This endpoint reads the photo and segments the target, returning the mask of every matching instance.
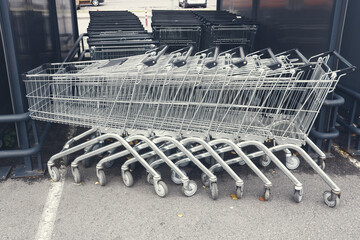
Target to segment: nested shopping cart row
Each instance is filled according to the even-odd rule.
[[[166,187],[154,167],[164,162],[173,170],[172,178],[174,182],[182,183],[185,195],[190,196],[196,192],[196,184],[188,178],[180,168],[184,164],[192,162],[203,171],[202,181],[210,187],[213,198],[217,198],[216,178],[213,171],[221,166],[236,181],[236,192],[241,198],[243,190],[243,181],[229,166],[236,162],[246,163],[265,184],[265,196],[268,200],[271,183],[249,158],[262,156],[263,166],[272,161],[288,176],[295,186],[294,198],[299,203],[302,198],[302,185],[272,152],[285,151],[287,162],[300,162],[291,153],[290,149],[296,150],[333,189],[325,194],[324,199],[332,207],[339,201],[340,190],[322,170],[299,146],[308,143],[320,156],[320,166],[325,155],[306,137],[328,93],[333,91],[340,77],[356,69],[336,52],[330,52],[315,56],[308,60],[297,49],[274,55],[269,48],[244,56],[242,47],[219,53],[219,48],[215,47],[192,55],[193,46],[165,55],[166,46],[143,55],[106,61],[45,65],[27,73],[25,81],[31,116],[36,119],[93,128],[74,140],[80,139],[89,134],[101,133],[88,142],[72,147],[68,143],[62,152],[56,155],[48,162],[49,170],[55,179],[59,178],[55,165],[56,160],[73,152],[86,149],[86,153],[73,161],[71,167],[76,181],[80,181],[78,163],[99,153],[108,152],[109,156],[101,160],[97,166],[97,174],[101,183],[106,183],[103,168],[104,164],[129,154],[135,157],[125,163],[122,168],[122,176],[126,185],[132,185],[132,178],[128,165],[138,161],[147,169],[149,182],[153,182],[156,192],[160,195],[166,195]],[[340,70],[332,70],[327,63],[331,55],[348,66]],[[247,146],[255,146],[259,152],[248,155],[242,149]],[[225,159],[221,156],[228,152],[235,152],[238,156],[234,159]],[[279,145],[269,149],[262,142],[270,140]],[[210,161],[212,168],[208,169],[202,160],[211,157],[214,161]],[[113,139],[114,143],[107,145],[103,143],[105,139]],[[131,146],[130,142],[139,141],[137,145]]]

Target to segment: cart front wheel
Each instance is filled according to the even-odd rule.
[[[190,197],[194,195],[196,193],[197,189],[197,185],[195,181],[191,180],[190,180],[188,184],[188,189],[185,189],[184,185],[182,188],[182,191],[185,196]]]
[[[92,5],[95,6],[99,6],[99,1],[97,0],[92,0]]]
[[[294,200],[296,203],[300,203],[302,201],[303,195],[302,190],[295,190],[294,193]]]
[[[106,176],[103,170],[99,170],[98,173],[98,180],[101,186],[105,186],[106,184]]]
[[[58,182],[60,179],[60,173],[58,168],[54,166],[52,168],[51,166],[51,171],[49,172],[51,177],[54,182]]]
[[[158,196],[164,198],[162,197],[166,197],[168,194],[168,189],[166,183],[162,181],[160,181],[156,184],[155,185],[155,191]]]
[[[241,199],[243,195],[243,187],[238,187],[237,185],[236,190],[236,195],[238,199]]]
[[[325,203],[328,207],[335,208],[335,207],[340,205],[340,196],[335,194],[330,191],[325,191],[323,195],[324,201]]]
[[[218,188],[217,183],[213,182],[215,183],[211,183],[210,188],[212,199],[214,200],[218,199]]]

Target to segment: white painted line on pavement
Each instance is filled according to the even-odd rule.
[[[66,170],[62,173],[62,176],[59,182],[51,182],[51,184],[43,211],[36,235],[35,240],[48,240],[52,239],[52,234],[56,218],[57,211],[59,206],[61,197],[63,190],[65,180]]]
[[[342,150],[341,150],[340,146],[336,145],[338,144],[333,144],[333,149],[343,157],[349,160],[356,168],[360,169],[360,161],[359,161],[351,156],[351,155],[346,152]]]

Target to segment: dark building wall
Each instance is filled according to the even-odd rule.
[[[348,5],[347,12],[347,16],[345,22],[344,30],[341,47],[341,53],[349,62],[358,67],[357,71],[353,73],[348,75],[340,80],[340,82],[342,85],[360,93],[360,69],[359,71],[360,63],[360,31],[359,27],[360,23],[360,1],[356,0],[350,0]]]
[[[261,24],[256,38],[255,49],[261,49],[267,47],[271,47],[275,53],[293,48],[299,48],[305,56],[309,57],[315,54],[329,50],[331,32],[333,20],[333,11],[336,0],[260,0],[256,1],[252,0],[222,0],[221,9],[228,10],[249,17],[254,17]]]

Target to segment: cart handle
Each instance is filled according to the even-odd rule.
[[[356,66],[354,66],[342,56],[336,51],[334,50],[332,51],[330,51],[319,54],[312,57],[309,59],[324,57],[328,55],[331,57],[334,56],[340,61],[344,64],[346,65],[346,67],[341,69],[339,69],[332,72],[339,74],[347,74],[355,71],[356,70]]]
[[[240,57],[240,59],[238,60],[231,60],[231,64],[239,68],[243,66],[247,65],[247,59],[246,61],[245,56],[242,45],[240,46],[226,51],[219,54],[219,56],[225,55],[226,54],[230,54],[232,58],[233,55],[239,55]]]
[[[300,61],[306,65],[310,64],[307,58],[297,49],[291,49],[275,55],[277,57],[283,55],[288,55],[292,57],[298,57]]]
[[[177,58],[173,59],[170,60],[169,63],[172,64],[177,67],[181,67],[185,65],[189,56],[191,55],[194,48],[194,46],[190,44],[190,45],[184,48],[178,50],[171,53],[170,54],[182,53],[181,54],[181,56]],[[185,56],[184,54],[185,52]]]
[[[304,63],[303,64],[302,66],[298,66],[299,69],[306,70],[310,69],[314,67],[314,64],[310,63],[308,59],[297,49],[290,49],[292,50],[288,50],[275,55],[276,57],[286,55],[291,57],[292,58],[299,58],[298,64],[300,63]]]
[[[156,64],[158,59],[165,53],[168,48],[168,46],[167,45],[163,45],[158,48],[155,49],[151,52],[149,53],[155,52],[156,54],[157,55],[153,56],[150,55],[148,56],[141,62],[145,65],[149,67],[154,65]]]
[[[273,70],[275,70],[281,67],[281,63],[279,62],[270,48],[267,48],[260,50],[256,52],[254,52],[246,56],[250,56],[258,54],[263,54],[269,56],[274,62],[274,63],[267,66],[268,67]]]
[[[214,54],[212,59],[209,61],[205,63],[205,66],[210,69],[211,68],[216,67],[218,63],[217,61],[219,54],[219,46],[216,46],[214,49],[213,55]]]

